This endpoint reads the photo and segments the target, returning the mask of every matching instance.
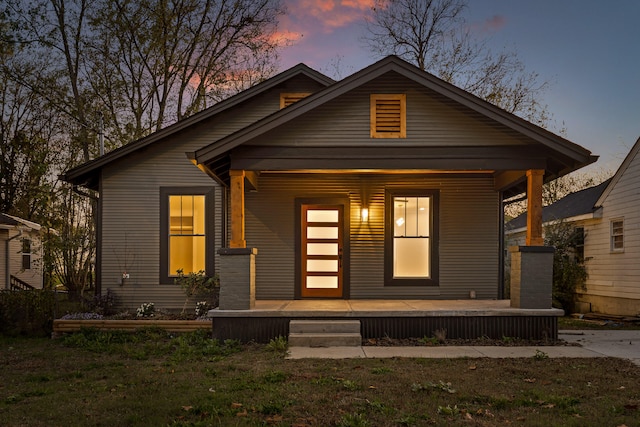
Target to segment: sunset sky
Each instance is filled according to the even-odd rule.
[[[640,135],[640,0],[537,0],[533,1],[495,0],[469,0],[469,7],[465,13],[470,28],[480,36],[490,38],[490,44],[495,51],[504,49],[515,50],[529,71],[534,71],[552,83],[543,100],[556,121],[554,132],[565,126],[567,138],[601,156],[596,167],[615,170]],[[364,33],[364,16],[369,10],[373,0],[283,0],[288,10],[279,27],[293,43],[282,50],[280,63],[283,70],[301,62],[335,78],[336,69],[332,64],[339,58],[339,77],[343,78],[378,60],[361,43],[360,38]]]

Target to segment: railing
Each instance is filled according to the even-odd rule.
[[[12,275],[10,277],[10,290],[34,290],[35,288],[22,280]]]

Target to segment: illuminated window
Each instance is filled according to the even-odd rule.
[[[160,277],[161,283],[173,283],[173,278],[177,275],[177,271],[181,270],[186,274],[193,272],[204,271],[209,275],[213,275],[213,191],[209,188],[178,188],[161,188],[161,248]]]
[[[617,219],[611,221],[610,226],[610,248],[611,252],[624,252],[624,223],[623,219]]]
[[[310,93],[281,93],[280,96],[280,107],[281,109],[286,107],[310,95]]]
[[[169,228],[169,275],[175,275],[178,270],[183,270],[184,274],[205,270],[205,255],[206,251],[205,238],[205,195],[169,195],[169,202],[170,219]]]
[[[386,211],[385,284],[390,285],[437,285],[438,267],[437,239],[438,233],[438,192],[430,191],[417,191],[412,190],[403,192],[388,191],[386,195]]]
[[[371,138],[406,138],[406,94],[372,94],[370,97],[370,134]]]

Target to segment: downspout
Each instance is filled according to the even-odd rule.
[[[11,277],[10,270],[10,244],[9,242],[13,240],[22,236],[23,234],[22,228],[18,227],[17,226],[18,234],[6,240],[6,280],[5,289],[9,290],[10,288],[10,275]]]
[[[498,281],[499,279],[498,298],[500,300],[504,299],[505,293],[505,276],[504,272],[505,268],[505,264],[504,244],[505,246],[504,237],[505,236],[504,229],[505,225],[504,220],[504,212],[505,208],[504,199],[504,192],[500,191],[499,196],[500,203],[499,222],[499,274]]]

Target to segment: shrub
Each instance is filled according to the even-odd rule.
[[[545,228],[545,245],[555,247],[553,262],[553,305],[568,312],[572,310],[575,297],[575,292],[578,287],[583,287],[587,278],[587,272],[582,260],[577,257],[575,250],[577,245],[582,240],[582,236],[577,229],[566,223],[561,222]]]
[[[105,294],[96,295],[92,298],[85,299],[85,305],[88,311],[97,313],[103,315],[107,316],[112,315],[116,313],[116,307],[118,303],[117,297],[114,292],[110,291],[112,290],[108,288]]]
[[[144,303],[139,307],[138,308],[136,314],[137,317],[153,317],[155,313],[155,307],[154,303]]]
[[[25,291],[0,291],[0,333],[13,336],[21,335],[38,336],[48,336],[52,331],[55,303],[55,293],[49,290],[36,289]]]
[[[219,288],[219,279],[217,275],[213,277],[206,276],[205,271],[191,272],[185,275],[182,269],[177,270],[178,276],[174,281],[174,283],[180,286],[186,294],[186,299],[182,311],[183,314],[186,310],[187,304],[192,296],[196,295],[208,300],[213,307],[217,306],[217,292]]]

